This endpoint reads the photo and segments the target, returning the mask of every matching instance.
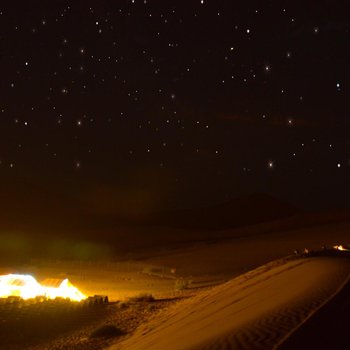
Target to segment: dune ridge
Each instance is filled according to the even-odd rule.
[[[273,348],[273,350],[276,350],[283,346],[287,340],[291,337],[303,327],[311,318],[315,316],[317,312],[318,312],[329,303],[338,296],[343,289],[348,285],[349,285],[350,279],[350,273],[347,277],[332,294],[313,309],[311,311],[298,325],[287,333],[278,342]]]
[[[260,267],[236,278],[224,284],[202,292],[197,295],[174,306],[140,329],[124,341],[111,347],[110,350],[133,349],[203,349],[207,350],[236,348],[243,349],[272,349],[278,344],[314,312],[333,296],[349,278],[350,268],[350,259],[324,257],[313,258],[278,260]]]

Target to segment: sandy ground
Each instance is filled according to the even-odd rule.
[[[1,317],[0,332],[0,349],[43,349],[100,350],[116,342],[115,349],[176,349],[199,348],[217,349],[234,347],[251,349],[257,347],[269,349],[299,324],[330,296],[344,280],[349,272],[349,260],[330,258],[317,258],[297,260],[281,259],[292,254],[294,249],[320,249],[323,245],[346,244],[350,242],[348,220],[296,228],[288,222],[281,231],[279,223],[265,224],[261,226],[221,232],[210,238],[197,239],[200,234],[187,231],[175,237],[175,231],[163,233],[173,235],[166,245],[150,245],[142,251],[135,251],[131,254],[119,244],[128,254],[115,257],[114,261],[89,261],[37,260],[22,266],[0,266],[0,274],[11,273],[31,273],[40,281],[46,278],[68,278],[87,295],[107,294],[112,302],[126,301],[131,297],[146,293],[152,294],[158,301],[154,303],[119,303],[86,313],[58,313],[42,319],[37,312],[15,312],[8,318]],[[91,332],[106,324],[112,324],[124,331],[127,335],[113,339],[89,339]],[[146,236],[147,242],[152,242],[152,236]],[[0,316],[5,314],[0,309]]]
[[[331,247],[336,244],[350,244],[350,222],[336,222],[329,224],[325,224],[295,229],[280,230],[274,227],[278,223],[271,223],[256,227],[239,229],[231,231],[225,231],[217,233],[217,237],[210,240],[195,243],[175,249],[167,249],[146,253],[142,263],[159,266],[170,266],[176,268],[178,273],[183,276],[196,276],[210,275],[214,278],[231,278],[255,268],[270,261],[290,255],[296,248],[301,251],[305,248],[319,250],[324,246]]]
[[[311,312],[315,310],[333,295],[347,278],[350,272],[350,259],[324,258],[318,258],[298,259],[289,261],[280,261],[265,265],[211,290],[203,292],[166,310],[162,315],[138,330],[128,339],[110,348],[110,350],[129,349],[177,349],[271,349],[288,334],[291,330],[299,325]]]
[[[341,291],[328,303],[315,313],[283,342],[278,349],[281,350],[286,350],[307,348],[322,349],[345,349],[349,348],[349,338],[348,336],[350,320],[350,283],[347,283]]]
[[[115,337],[110,336],[93,338],[89,337],[95,330],[107,325],[114,326],[124,334],[131,334],[142,324],[147,323],[150,317],[156,314],[161,310],[178,301],[194,294],[191,290],[179,290],[175,288],[176,279],[173,273],[168,269],[150,266],[136,262],[102,262],[36,261],[35,264],[13,267],[0,267],[0,275],[13,272],[34,274],[39,282],[47,277],[58,278],[68,277],[77,287],[87,295],[108,295],[111,301],[109,305],[101,305],[93,307],[82,307],[77,304],[37,303],[33,304],[23,303],[19,305],[0,302],[0,350],[98,350],[103,349],[114,341]],[[157,300],[153,301],[142,301],[143,295],[151,295]]]

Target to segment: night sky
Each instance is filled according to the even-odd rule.
[[[58,210],[62,207],[71,206],[112,214],[121,210],[160,210],[214,205],[244,195],[260,192],[268,193],[303,208],[317,209],[346,205],[350,194],[349,178],[350,170],[350,24],[345,1],[226,1],[210,0],[182,1],[148,0],[108,1],[23,1],[0,7],[0,177],[2,205],[19,210],[24,206],[48,205]]]

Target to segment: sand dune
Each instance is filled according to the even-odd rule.
[[[15,256],[11,253],[15,248],[20,261],[26,261],[20,252],[30,252],[35,255],[37,246],[52,258],[47,261],[41,258],[41,253],[29,264],[19,265],[18,269],[7,265],[0,268],[5,273],[14,272],[35,274],[39,279],[50,277],[68,277],[88,295],[99,294],[108,295],[112,301],[122,299],[142,293],[150,293],[159,299],[167,300],[174,297],[176,305],[164,310],[155,320],[148,322],[155,305],[148,305],[144,312],[130,306],[130,327],[126,327],[119,311],[114,314],[118,327],[127,328],[126,339],[119,339],[112,349],[255,349],[271,349],[287,337],[292,340],[281,343],[284,348],[301,348],[305,341],[304,332],[311,335],[305,337],[309,339],[319,332],[317,326],[308,331],[309,320],[290,337],[290,332],[294,330],[337,291],[350,273],[350,259],[319,257],[299,259],[292,257],[277,260],[292,254],[294,249],[320,250],[322,246],[330,247],[336,244],[348,244],[350,224],[348,212],[328,214],[316,214],[293,217],[261,224],[222,231],[210,232],[157,228],[116,232],[105,238],[102,232],[97,246],[74,240],[50,241],[46,251],[38,242],[44,238],[37,237],[30,242],[18,239],[10,234],[2,240],[2,260],[8,264],[7,258]],[[102,346],[83,340],[97,324],[76,324],[76,328],[68,338],[59,329],[52,339],[46,349],[101,349],[117,339],[111,339]],[[185,281],[190,287],[184,291],[176,287],[179,281]],[[146,322],[135,332],[134,320]],[[110,322],[107,316],[98,320],[99,324]],[[71,260],[67,258],[82,255],[85,259]],[[330,316],[337,318],[337,310],[331,309]],[[177,300],[185,295],[192,295],[191,299]],[[44,331],[41,335],[46,339],[48,334]],[[55,259],[58,254],[63,254],[59,260]],[[328,327],[321,322],[321,329]],[[330,342],[336,332],[329,336]],[[104,249],[109,241],[109,249]],[[97,260],[102,255],[104,260]],[[346,305],[350,305],[345,297]]]
[[[245,196],[211,207],[160,213],[154,215],[150,221],[157,225],[168,227],[183,228],[205,231],[215,231],[256,224],[294,216],[302,212],[291,205],[266,194],[258,193],[250,196]]]
[[[306,348],[311,349],[349,349],[349,341],[348,337],[350,317],[350,283],[346,283],[346,285],[327,303],[317,312],[311,315],[311,317],[282,342],[278,349],[281,350],[286,350]]]
[[[186,300],[169,309],[148,324],[142,327],[127,339],[121,343],[112,346],[109,350],[134,349],[178,349],[271,349],[307,318],[312,313],[335,294],[348,278],[350,271],[350,259],[319,257],[303,259],[281,260],[268,264],[238,277],[224,284],[206,291],[201,292],[194,297]]]

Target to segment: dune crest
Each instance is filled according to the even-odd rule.
[[[204,291],[192,298],[177,304],[137,331],[124,341],[111,347],[110,350],[133,349],[167,349],[171,350],[192,349],[225,349],[229,348],[250,349],[271,349],[335,293],[348,277],[350,272],[350,259],[318,258],[298,259],[286,261],[281,260],[267,264],[208,291]]]

